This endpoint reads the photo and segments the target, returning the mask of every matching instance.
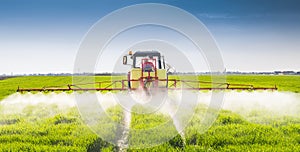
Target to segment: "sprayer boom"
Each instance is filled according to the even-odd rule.
[[[146,83],[150,85],[145,85],[143,79],[133,79],[131,80],[102,81],[93,83],[71,84],[63,86],[57,86],[37,88],[22,88],[18,87],[17,92],[57,92],[80,91],[127,91],[136,90],[142,88],[148,90],[148,89],[165,90],[193,90],[197,91],[206,90],[249,90],[247,91],[256,90],[270,90],[272,91],[277,90],[276,84],[274,87],[256,87],[252,85],[244,84],[217,83],[204,81],[183,80],[171,79],[149,79]],[[133,82],[138,82],[142,84],[139,88],[130,87],[127,85]],[[160,83],[164,83],[168,85],[165,87],[160,87],[156,85]],[[87,85],[91,86],[91,84],[95,87],[86,87]]]

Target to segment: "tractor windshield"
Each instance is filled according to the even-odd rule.
[[[159,57],[157,56],[151,56],[153,57],[145,56],[137,56],[136,58],[135,56],[134,68],[141,68],[142,66],[142,60],[144,60],[149,59],[146,61],[153,63],[153,65],[154,65],[158,66],[155,68],[161,69],[162,65],[161,67],[161,62]]]

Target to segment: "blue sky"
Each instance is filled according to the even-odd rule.
[[[135,4],[148,2],[169,4],[178,7],[187,11],[194,15],[202,21],[214,37],[220,48],[226,69],[232,71],[263,71],[286,70],[293,70],[300,71],[300,1],[294,0],[254,0],[250,1],[216,0],[194,0],[190,1],[176,0],[168,0],[164,1],[152,0],[137,0],[126,1],[122,0],[86,1],[81,0],[77,1],[73,0],[28,0],[24,1],[18,0],[0,0],[0,73],[10,74],[27,73],[49,73],[72,72],[75,56],[81,41],[90,27],[102,17],[115,10],[123,7]]]

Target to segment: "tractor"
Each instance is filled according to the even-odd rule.
[[[134,53],[131,52],[133,51],[129,51],[128,55],[124,56],[123,57],[123,64],[126,65],[130,65],[132,69],[128,72],[127,77],[127,83],[128,89],[134,90],[140,88],[146,89],[151,87],[152,88],[167,88],[168,86],[168,75],[164,58],[158,51],[138,51]],[[128,61],[128,59],[132,60],[131,65]]]

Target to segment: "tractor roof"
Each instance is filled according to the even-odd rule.
[[[160,56],[160,52],[156,51],[138,51],[134,53],[133,56]]]

